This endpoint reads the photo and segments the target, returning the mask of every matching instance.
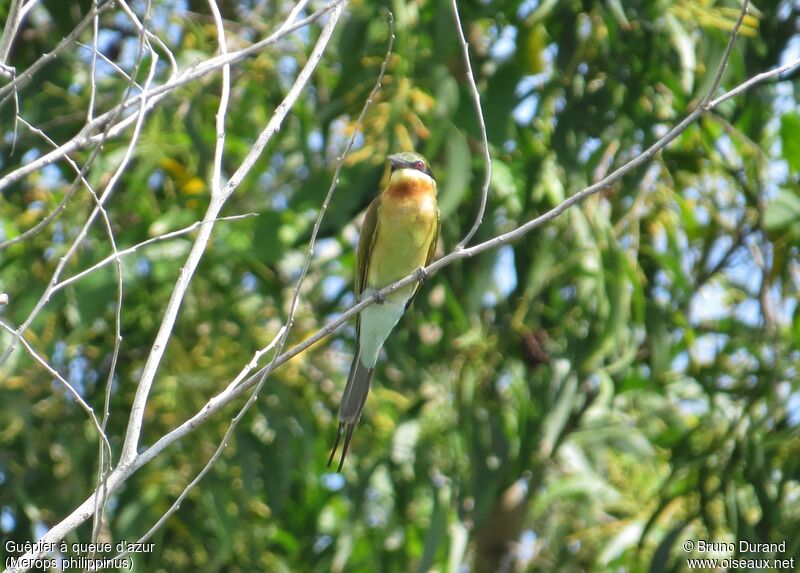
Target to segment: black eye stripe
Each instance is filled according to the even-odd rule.
[[[419,171],[427,175],[435,180],[435,178],[429,166],[424,161],[418,160],[411,160],[413,161],[392,162],[390,166],[390,172],[392,173],[398,169],[409,169]]]

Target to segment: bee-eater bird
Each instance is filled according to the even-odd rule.
[[[382,288],[429,264],[434,254],[440,227],[440,214],[436,202],[437,186],[429,166],[423,157],[410,151],[388,156],[391,171],[388,186],[369,206],[362,227],[358,245],[355,282],[355,292],[358,299],[369,298]],[[334,445],[328,463],[329,467],[334,458],[343,432],[345,437],[340,461],[337,471],[341,471],[355,426],[361,415],[370,387],[379,352],[390,333],[413,300],[422,285],[418,282],[396,290],[377,303],[367,307],[358,315],[356,325],[356,348],[339,410],[339,423]]]

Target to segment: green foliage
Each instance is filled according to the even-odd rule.
[[[733,98],[692,126],[651,162],[512,245],[452,264],[431,278],[389,342],[341,477],[325,468],[354,333],[348,327],[276,370],[215,467],[153,538],[157,551],[135,556],[136,571],[463,571],[681,571],[687,568],[684,540],[787,542],[783,558],[800,557],[800,310],[797,305],[800,232],[800,117],[796,111],[797,78],[791,75]],[[257,217],[219,222],[183,306],[147,407],[142,444],[148,446],[196,412],[275,336],[285,319],[315,218],[341,151],[379,71],[389,38],[384,7],[394,13],[397,39],[382,89],[369,110],[324,222],[288,344],[304,340],[350,304],[358,216],[379,190],[387,153],[414,148],[429,159],[440,183],[444,253],[472,227],[484,175],[480,134],[448,2],[397,0],[390,2],[353,1],[312,81],[268,148],[222,214],[258,213]],[[738,4],[700,0],[459,2],[494,160],[488,207],[476,241],[491,238],[540,215],[641,152],[687,114],[705,94],[738,14]],[[0,539],[25,542],[67,516],[95,488],[98,438],[83,409],[20,347],[0,369]],[[150,111],[132,161],[106,208],[120,250],[200,220],[208,204],[220,79],[212,74],[177,91]],[[26,333],[26,339],[101,413],[115,348],[117,269],[111,264],[56,293]],[[116,463],[136,386],[176,278],[195,237],[195,231],[149,245],[123,258],[122,342],[111,386],[108,428]],[[229,407],[138,471],[111,501],[101,539],[135,541],[154,524],[211,456],[238,408]],[[224,173],[233,174],[302,66],[319,30],[316,23],[233,67]],[[58,219],[36,236],[0,253],[0,290],[11,297],[0,318],[15,327],[26,319],[95,202],[81,187]],[[89,51],[74,47],[46,66],[19,95],[21,117],[60,143],[81,130],[89,100]],[[728,89],[784,61],[800,12],[792,3],[767,1],[747,15],[720,89]],[[75,172],[62,160],[5,189],[0,199],[0,241],[15,237],[56,208],[70,188]],[[218,50],[206,2],[155,2],[150,27],[168,42],[184,68]],[[82,11],[44,0],[8,62],[24,70],[75,25]],[[221,2],[231,46],[240,47],[277,29],[291,3]],[[103,52],[131,73],[137,35],[128,20],[110,12],[101,18]],[[3,139],[0,166],[4,175],[50,149],[40,136],[19,125],[13,155],[9,136]],[[112,253],[105,225],[98,221],[65,270],[70,277]],[[126,151],[128,134],[106,142],[87,177],[101,191]],[[99,63],[95,109],[106,110],[121,100],[128,81]],[[67,537],[68,542],[91,540],[89,523]],[[0,111],[9,130],[15,113],[8,102]],[[70,155],[81,166],[93,155],[86,148]],[[143,83],[150,62],[146,57],[135,77]],[[80,39],[91,45],[91,26]]]

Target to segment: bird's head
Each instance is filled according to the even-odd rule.
[[[398,183],[408,181],[417,181],[435,184],[435,179],[428,163],[421,155],[411,152],[403,152],[394,154],[388,156],[391,172],[390,184]]]

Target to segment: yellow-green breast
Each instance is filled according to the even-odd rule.
[[[374,239],[366,283],[367,287],[380,288],[405,276],[426,264],[428,252],[435,235],[438,222],[435,185],[412,180],[400,182],[389,187],[382,195],[378,215],[377,234]],[[394,298],[407,298],[413,290],[414,285],[393,293]]]

